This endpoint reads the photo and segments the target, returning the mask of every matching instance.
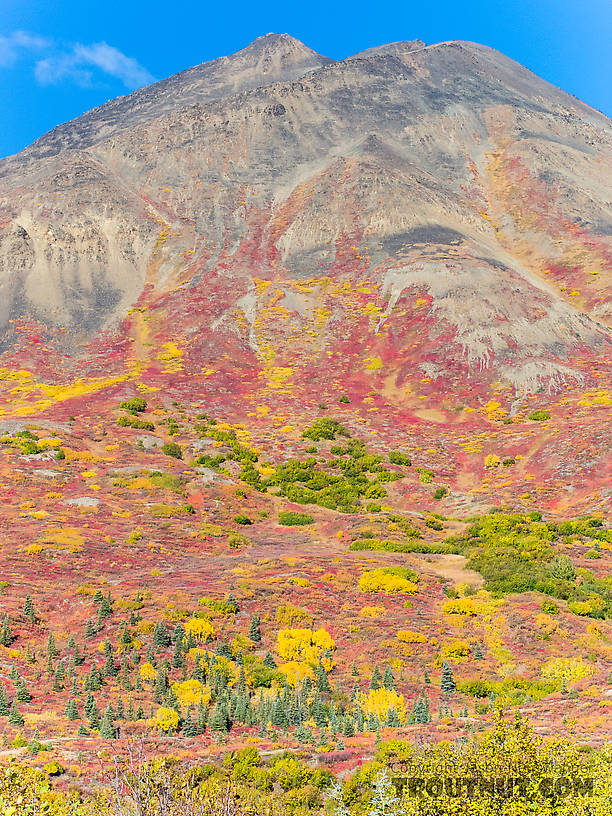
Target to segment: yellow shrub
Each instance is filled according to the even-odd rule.
[[[161,707],[157,711],[155,717],[149,721],[149,725],[161,731],[168,732],[177,730],[179,725],[179,716],[177,712],[172,709]]]
[[[558,630],[558,623],[550,616],[544,613],[539,613],[535,618],[535,623],[537,631],[536,635],[541,638],[546,638]]]
[[[418,587],[416,583],[399,575],[390,574],[383,568],[365,571],[360,577],[359,582],[359,587],[360,591],[370,593],[383,591],[388,594],[400,593],[405,594],[412,594],[418,592]]]
[[[381,722],[385,721],[390,710],[395,709],[401,723],[405,721],[407,714],[404,697],[395,690],[382,687],[375,690],[371,689],[367,694],[360,694],[358,698],[359,704],[361,709],[364,714],[375,714]]]
[[[581,658],[574,658],[557,657],[549,659],[543,667],[541,673],[543,680],[559,682],[564,680],[568,683],[577,681],[590,676],[594,673],[594,668],[584,663]]]
[[[383,615],[385,611],[383,606],[365,606],[359,612],[360,616],[365,617],[377,618]]]
[[[443,645],[441,651],[441,660],[450,659],[459,662],[465,661],[470,656],[471,652],[469,645],[466,642],[459,639],[455,639],[449,643]]]
[[[196,705],[200,703],[206,704],[209,702],[211,695],[209,688],[203,685],[198,681],[194,679],[190,679],[183,682],[173,684],[172,688],[175,693],[180,705],[184,707],[191,705]]]
[[[407,643],[423,643],[427,642],[427,637],[424,635],[415,631],[407,630],[400,630],[397,634],[397,638],[401,641]]]
[[[208,619],[192,618],[185,624],[185,628],[187,635],[191,634],[196,641],[200,643],[204,643],[212,639],[215,634],[213,625]]]
[[[311,666],[307,662],[290,661],[289,662],[282,664],[277,668],[285,675],[288,683],[292,686],[296,686],[298,678],[301,684],[307,676],[314,680],[314,672]]]
[[[157,677],[157,671],[150,662],[144,662],[139,669],[139,674],[142,679],[146,681],[151,683],[155,681]]]
[[[335,650],[335,643],[329,634],[324,629],[314,630],[303,628],[305,629],[283,629],[278,632],[277,641],[277,652],[282,659],[289,662],[309,663],[314,664],[318,662],[327,649]],[[330,670],[333,666],[333,661],[326,661],[332,664],[325,669]]]
[[[485,468],[493,468],[498,467],[500,463],[500,457],[494,454],[489,454],[485,459]]]
[[[287,626],[292,626],[296,623],[312,623],[312,616],[304,610],[292,604],[286,604],[278,607],[276,614],[276,619],[279,624],[283,624]]]
[[[469,616],[489,616],[493,614],[502,601],[494,601],[488,592],[482,590],[472,596],[468,596],[456,599],[451,599],[444,603],[442,611],[446,614],[455,614]]]
[[[302,587],[306,587],[310,586],[310,582],[305,578],[296,576],[292,576],[289,580],[290,583]]]
[[[30,555],[34,555],[39,554],[44,550],[43,546],[39,544],[34,543],[27,546],[26,551]]]
[[[199,529],[199,534],[203,539],[209,536],[213,537],[217,537],[223,535],[223,528],[218,525],[210,523],[203,523]]]

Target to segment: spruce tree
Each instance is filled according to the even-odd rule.
[[[227,733],[229,724],[227,710],[223,698],[219,698],[216,703],[209,721],[210,730],[221,733]]]
[[[0,683],[0,716],[8,716],[10,709],[10,705],[6,688],[3,684]]]
[[[479,643],[476,643],[474,647],[473,654],[474,659],[477,660],[481,660],[483,659],[483,655],[481,647]]]
[[[67,704],[65,711],[65,716],[70,720],[75,720],[79,719],[79,714],[77,704],[75,698],[70,698]]]
[[[267,653],[263,661],[264,665],[269,668],[276,669],[277,667],[273,657],[270,652],[267,652]]]
[[[158,651],[166,648],[171,644],[171,640],[164,622],[162,620],[156,624],[153,635],[153,645]]]
[[[95,626],[92,620],[88,619],[86,622],[84,635],[86,639],[91,639],[95,636],[96,632]]]
[[[317,690],[321,692],[327,693],[331,693],[331,686],[330,686],[327,674],[321,663],[316,666],[315,672],[317,684]]]
[[[259,616],[255,613],[251,619],[248,637],[252,640],[257,643],[261,642],[260,621]]]
[[[8,614],[4,617],[2,625],[0,629],[0,645],[7,647],[10,646],[14,639],[11,628],[10,618],[9,618]]]
[[[371,690],[376,690],[380,689],[381,685],[381,680],[382,680],[378,666],[375,666],[370,683],[369,688]]]
[[[62,662],[61,661],[58,665],[54,675],[52,690],[56,692],[62,691],[64,687],[64,679],[65,675]]]
[[[20,727],[24,725],[24,720],[22,716],[17,707],[16,701],[14,700],[9,713],[8,717],[8,721],[12,726]]]
[[[36,622],[37,618],[33,602],[29,594],[26,597],[24,605],[23,612],[25,616],[32,624]]]
[[[99,726],[99,734],[102,739],[115,739],[116,735],[116,730],[111,707],[109,706],[105,712]]]
[[[274,700],[272,707],[271,720],[272,725],[281,728],[286,728],[288,724],[288,717],[282,700],[278,695]]]
[[[196,724],[197,735],[205,734],[207,723],[207,710],[202,701],[200,701],[198,708]]]
[[[32,701],[32,696],[27,687],[23,678],[20,678],[16,685],[16,701],[23,703],[28,703]]]
[[[385,666],[385,670],[382,683],[385,689],[391,690],[396,688],[395,680],[391,669],[389,665]]]
[[[456,686],[452,670],[447,661],[444,661],[441,674],[441,688],[442,692],[448,695],[452,694],[456,690]]]
[[[47,646],[47,655],[53,659],[57,656],[58,652],[56,646],[54,637],[52,632],[50,632],[48,637]]]
[[[180,621],[175,628],[172,637],[172,643],[176,646],[178,645],[182,648],[184,640],[186,639],[186,631],[184,626]]]
[[[185,719],[182,726],[182,735],[187,738],[191,738],[197,736],[197,729],[192,719],[190,707],[188,705],[186,714]]]

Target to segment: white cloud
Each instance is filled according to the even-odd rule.
[[[51,43],[48,39],[25,31],[16,31],[8,35],[0,35],[0,66],[6,67],[12,65],[25,53],[32,51],[39,51],[50,47]]]
[[[126,56],[120,51],[104,42],[90,45],[77,44],[74,48],[75,57],[83,64],[95,66],[107,74],[118,79],[128,88],[136,88],[152,82],[154,78],[149,72],[134,59]]]
[[[53,85],[65,81],[72,82],[82,87],[88,87],[94,84],[97,76],[104,75],[119,80],[129,91],[154,81],[154,76],[136,60],[124,54],[116,48],[104,42],[89,44],[76,43],[69,46],[60,46],[45,37],[25,31],[17,31],[7,35],[0,35],[0,67],[11,67],[20,57],[29,55],[35,57],[34,73],[37,81],[42,85]]]

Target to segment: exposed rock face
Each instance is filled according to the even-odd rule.
[[[14,322],[32,318],[50,328],[46,342],[78,353],[103,330],[117,339],[135,338],[129,308],[147,309],[156,337],[176,335],[190,351],[184,362],[202,367],[224,355],[269,375],[270,366],[307,372],[323,363],[340,376],[345,369],[385,367],[387,397],[402,389],[409,376],[507,383],[511,388],[531,390],[585,380],[588,360],[605,360],[610,348],[612,240],[612,125],[608,119],[494,50],[471,43],[392,43],[338,62],[322,57],[287,35],[266,35],[236,54],[206,63],[102,106],[44,136],[20,154],[0,162],[0,329],[7,354],[15,344]],[[136,355],[143,366],[147,347],[141,342]]]

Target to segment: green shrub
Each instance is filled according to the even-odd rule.
[[[323,439],[333,440],[337,436],[350,437],[349,431],[338,421],[328,417],[324,417],[316,420],[313,425],[305,429],[302,436],[313,441],[319,441]]]
[[[120,408],[134,414],[141,413],[145,411],[147,407],[146,401],[142,397],[136,396],[131,399],[120,403]]]
[[[302,526],[309,525],[314,523],[314,518],[310,515],[298,512],[286,511],[279,511],[279,523],[284,526]]]
[[[447,489],[443,487],[438,487],[434,492],[433,497],[436,501],[437,500],[441,499],[448,494],[448,490]]]
[[[544,421],[550,419],[550,413],[545,410],[537,410],[528,415],[529,420],[536,421]]]
[[[140,419],[136,416],[128,415],[129,416],[122,415],[117,420],[117,425],[124,427],[130,427],[136,429],[140,429],[149,431],[153,431],[155,428],[154,424],[150,421]]]
[[[406,454],[402,452],[398,451],[391,451],[389,454],[389,461],[393,464],[407,466],[411,466],[412,463],[410,457]]]
[[[167,442],[162,446],[161,450],[164,455],[178,459],[182,459],[183,454],[180,445],[174,442]]]
[[[240,525],[250,525],[253,523],[251,519],[247,516],[243,514],[239,514],[234,517],[234,522]]]

